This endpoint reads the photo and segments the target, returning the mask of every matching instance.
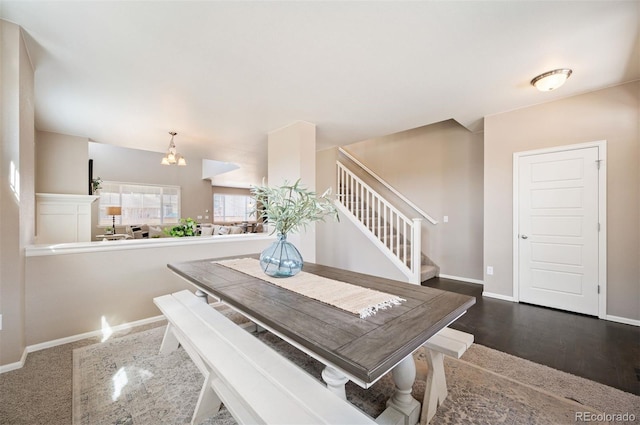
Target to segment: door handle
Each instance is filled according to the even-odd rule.
[[[526,235],[521,235],[521,238],[524,239],[528,239],[528,236]]]

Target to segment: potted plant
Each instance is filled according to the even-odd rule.
[[[173,227],[169,228],[165,228],[164,232],[168,235],[174,237],[178,237],[197,236],[197,222],[189,217],[185,219],[180,219],[179,224]]]
[[[323,221],[326,216],[331,215],[339,220],[338,212],[331,197],[331,187],[320,196],[302,186],[301,181],[297,180],[293,185],[285,181],[282,186],[270,187],[265,185],[252,187],[251,191],[256,200],[256,207],[255,212],[273,228],[272,234],[276,233],[278,239],[261,253],[260,262],[263,271],[268,275],[275,277],[287,277],[295,275],[302,269],[303,263],[302,256],[294,245],[287,241],[287,235],[300,229],[315,221]]]
[[[98,177],[91,180],[91,189],[92,189],[91,193],[96,195],[101,188],[101,187],[103,180],[99,177]]]

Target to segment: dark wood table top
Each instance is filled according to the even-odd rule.
[[[168,264],[169,269],[204,291],[238,310],[278,335],[301,346],[320,360],[337,367],[348,375],[362,381],[366,386],[375,381],[418,348],[429,338],[456,319],[475,303],[474,297],[305,262],[303,271],[399,296],[406,300],[400,305],[379,311],[374,315],[362,320],[358,316],[215,263],[216,259],[206,259],[172,264]]]

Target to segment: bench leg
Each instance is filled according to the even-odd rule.
[[[425,387],[425,393],[420,420],[421,425],[428,424],[435,414],[437,409],[443,402],[447,395],[447,388],[443,362],[444,356],[442,353],[430,349],[426,349],[426,356],[428,367],[428,372]]]
[[[166,355],[172,352],[178,348],[179,342],[173,330],[173,325],[168,322],[160,348],[160,354]]]
[[[195,292],[195,295],[201,299],[205,304],[208,304],[208,297],[207,293],[204,292],[199,289],[198,288]]]
[[[248,322],[240,325],[239,326],[247,331],[247,332],[252,333],[257,333],[258,331],[258,325],[252,322]]]
[[[327,366],[322,370],[322,377],[326,384],[328,389],[332,392],[337,395],[344,400],[346,400],[346,396],[345,385],[348,379],[344,374],[331,367]]]
[[[418,422],[420,410],[420,404],[412,395],[412,389],[416,376],[416,369],[415,362],[412,355],[409,355],[392,369],[392,377],[396,386],[394,394],[387,402],[387,410],[393,409],[401,414],[403,419],[402,425],[414,425]]]
[[[192,425],[197,425],[203,422],[203,421],[217,413],[220,409],[221,405],[221,401],[212,388],[212,373],[207,374],[200,393],[191,422]]]

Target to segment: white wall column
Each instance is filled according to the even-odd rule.
[[[286,181],[292,184],[300,178],[303,185],[310,190],[316,190],[316,128],[315,124],[302,121],[298,121],[287,126],[273,131],[268,134],[268,185],[273,186],[280,186]],[[301,230],[295,234],[288,235],[288,240],[294,244],[300,251],[305,261],[315,262],[316,258],[315,223]]]
[[[0,373],[17,368],[22,366],[25,358],[25,263],[24,248],[33,243],[35,223],[34,166],[35,162],[34,139],[34,72],[19,25],[0,19],[0,113],[0,215],[0,313],[2,317],[2,329],[0,333]]]

